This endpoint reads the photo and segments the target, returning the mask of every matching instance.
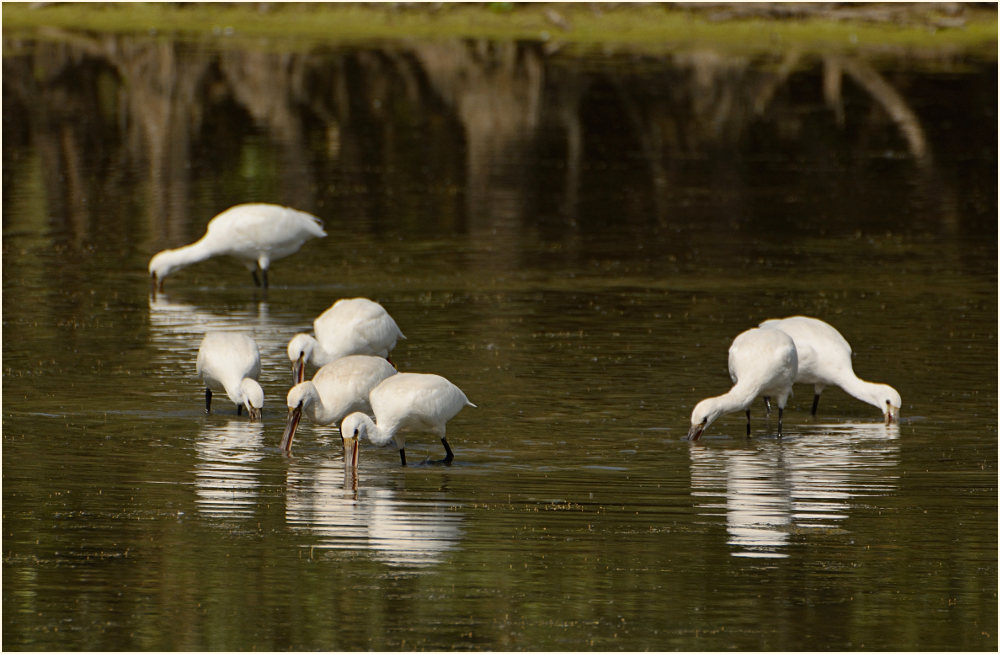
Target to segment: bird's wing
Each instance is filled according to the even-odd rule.
[[[422,414],[443,421],[451,420],[468,402],[467,396],[458,387],[446,379],[436,375],[427,375],[424,379],[424,384],[414,390],[411,398],[412,406]]]
[[[314,333],[324,348],[352,353],[367,353],[385,356],[394,346],[398,338],[403,336],[398,326],[389,314],[378,304],[370,301],[360,302],[356,301],[346,304],[341,300],[314,320]]]
[[[738,373],[737,375],[738,362],[740,355],[740,348],[734,343],[730,348],[728,354],[728,367],[731,380],[734,384],[738,382]]]

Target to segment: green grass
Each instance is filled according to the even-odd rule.
[[[53,39],[59,36],[39,28],[167,35],[192,39],[226,38],[236,40],[265,38],[282,42],[284,47],[307,47],[314,44],[404,37],[425,39],[466,38],[551,40],[573,48],[618,47],[657,52],[708,46],[732,51],[759,52],[795,47],[807,51],[853,51],[890,48],[899,49],[969,51],[995,58],[997,50],[997,16],[994,5],[965,7],[962,26],[948,27],[933,5],[911,5],[904,25],[870,20],[839,20],[836,14],[794,19],[738,18],[714,21],[706,8],[684,9],[662,4],[609,5],[589,4],[450,3],[420,4],[271,4],[262,9],[260,4],[62,3],[41,6],[19,3],[3,3],[3,28],[5,36],[32,34]]]

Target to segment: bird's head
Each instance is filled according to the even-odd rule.
[[[153,287],[154,292],[163,290],[163,283],[166,277],[172,273],[177,267],[175,258],[172,250],[164,250],[153,256],[149,262],[148,269]]]
[[[363,438],[368,438],[368,426],[371,421],[367,416],[359,412],[355,412],[350,414],[344,418],[340,427],[344,450],[345,464],[356,469],[358,462],[360,440]]]
[[[241,384],[241,393],[244,406],[247,408],[250,421],[255,422],[260,421],[262,417],[262,410],[264,399],[263,389],[257,381],[246,377]]]
[[[314,348],[316,344],[316,339],[306,333],[298,333],[289,342],[287,348],[287,352],[289,359],[292,363],[292,370],[293,384],[300,384],[304,379],[305,364],[312,358]]]
[[[900,394],[891,386],[884,384],[879,384],[877,393],[880,400],[880,405],[883,411],[886,424],[898,423],[900,418],[901,400]]]
[[[284,452],[290,452],[291,444],[303,412],[307,413],[311,419],[315,419],[314,411],[314,404],[317,400],[318,396],[313,382],[307,381],[295,385],[289,391],[286,398],[286,403],[289,409],[288,418],[281,442],[280,447]]]
[[[693,410],[691,416],[691,425],[687,436],[688,440],[698,440],[707,427],[717,419],[721,414],[721,410],[719,409],[715,398],[708,398],[698,403]]]
[[[287,395],[286,400],[287,407],[291,410],[297,408],[309,414],[311,409],[318,398],[316,387],[312,381],[305,381],[294,386],[290,389]]]

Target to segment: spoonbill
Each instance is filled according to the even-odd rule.
[[[798,371],[794,382],[814,385],[814,395],[811,414],[816,415],[820,396],[826,386],[837,386],[853,397],[879,408],[883,412],[886,425],[899,421],[901,402],[901,396],[894,388],[886,384],[863,381],[853,371],[851,346],[843,336],[831,325],[819,319],[805,316],[793,316],[781,319],[771,319],[760,323],[760,328],[781,330],[793,339],[798,355]]]
[[[366,438],[378,447],[393,441],[399,452],[402,466],[406,466],[405,449],[405,433],[410,432],[417,433],[424,432],[439,435],[447,455],[442,462],[448,464],[455,458],[446,438],[446,423],[466,406],[476,407],[457,386],[439,375],[418,373],[400,373],[386,379],[371,391],[369,399],[375,418],[374,422],[367,414],[356,412],[346,415],[340,427],[345,451],[345,460],[357,467],[359,439]]]
[[[781,436],[783,410],[791,391],[797,368],[797,352],[791,337],[779,330],[752,328],[736,336],[729,349],[729,370],[734,386],[726,393],[720,396],[704,399],[695,406],[691,416],[691,426],[688,433],[688,440],[697,440],[708,426],[722,415],[744,409],[747,417],[747,436],[750,436],[750,405],[758,396],[775,397],[778,405],[778,436]]]
[[[292,362],[293,384],[301,383],[304,379],[304,369],[307,362],[322,366],[342,357],[354,354],[365,354],[388,358],[398,339],[406,339],[395,321],[381,305],[369,299],[360,298],[340,299],[315,319],[313,324],[315,337],[304,333],[296,334],[289,342],[287,349],[288,357]]]
[[[304,381],[291,388],[287,395],[288,419],[280,446],[285,452],[290,452],[293,438],[303,412],[314,423],[324,425],[339,423],[349,414],[356,411],[370,412],[369,393],[383,381],[396,373],[396,369],[384,358],[366,355],[350,355],[336,360],[321,367],[310,381]]]
[[[242,407],[246,407],[251,421],[260,420],[264,397],[262,389],[258,381],[261,370],[259,348],[253,338],[244,334],[227,332],[209,332],[203,337],[197,357],[197,373],[205,381],[206,414],[211,412],[212,391],[224,391],[237,407],[237,415],[241,415]]]
[[[182,247],[162,251],[153,256],[148,267],[154,290],[162,291],[164,279],[174,272],[192,264],[220,255],[228,255],[240,260],[251,272],[256,286],[268,288],[268,270],[271,262],[295,253],[307,239],[326,237],[321,219],[308,213],[279,205],[262,203],[247,203],[231,207],[211,219],[202,238],[194,243]]]

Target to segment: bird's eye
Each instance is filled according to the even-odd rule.
[[[354,431],[354,436],[356,439],[359,435],[359,431],[356,427]]]

